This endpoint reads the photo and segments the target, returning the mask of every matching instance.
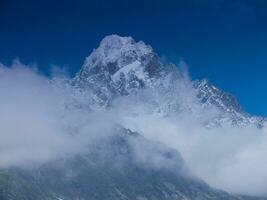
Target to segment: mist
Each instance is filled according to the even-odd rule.
[[[64,156],[78,154],[86,152],[94,141],[110,136],[114,127],[118,124],[133,131],[137,132],[147,139],[167,146],[180,152],[186,164],[193,174],[201,178],[212,186],[221,189],[234,193],[254,195],[266,195],[267,181],[267,130],[265,125],[262,129],[254,127],[246,127],[240,128],[227,125],[216,127],[207,128],[206,124],[215,117],[220,111],[213,107],[203,108],[197,100],[192,81],[187,76],[183,76],[175,82],[175,94],[171,97],[179,106],[179,112],[166,114],[163,110],[167,108],[165,96],[158,91],[150,90],[144,90],[134,96],[117,98],[109,109],[92,110],[86,106],[92,98],[90,91],[80,92],[68,85],[71,79],[59,70],[50,78],[40,74],[35,66],[27,66],[15,60],[11,66],[0,65],[0,168],[17,167],[27,167],[33,165],[39,165]],[[140,160],[147,153],[147,149],[143,149],[135,142]],[[155,154],[148,154],[156,156],[152,165],[158,165],[164,161]]]
[[[8,67],[1,65],[0,70],[0,120],[1,124],[0,137],[0,168],[5,168],[14,166],[29,167],[42,164],[57,158],[87,151],[88,145],[96,139],[108,134],[112,124],[107,115],[101,113],[89,112],[81,109],[75,105],[81,103],[84,97],[73,91],[68,85],[69,78],[57,73],[57,77],[48,78],[38,73],[38,70],[33,66],[28,66],[24,65],[17,60],[15,60],[12,65]],[[100,118],[105,122],[103,124],[98,121]]]

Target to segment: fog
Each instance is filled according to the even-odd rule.
[[[255,195],[266,195],[267,181],[267,131],[265,126],[261,129],[250,127],[237,128],[226,124],[219,127],[207,128],[204,124],[214,118],[219,111],[212,106],[204,109],[198,102],[190,79],[186,76],[182,76],[176,83],[176,92],[173,97],[178,103],[180,108],[186,108],[170,114],[155,111],[155,104],[164,110],[167,97],[155,91],[149,90],[141,91],[139,95],[128,97],[122,97],[114,102],[110,109],[93,111],[83,106],[90,100],[91,91],[80,92],[68,86],[69,77],[56,68],[51,78],[41,75],[36,67],[23,65],[16,59],[11,66],[0,65],[0,168],[6,168],[14,166],[23,167],[45,163],[51,160],[62,156],[86,152],[95,139],[104,138],[111,134],[112,128],[117,124],[143,135],[146,139],[161,143],[180,152],[188,167],[193,173],[214,187],[235,193]],[[142,149],[138,147],[140,156],[143,156],[142,150],[146,153],[146,149]],[[165,161],[155,158],[155,165]]]
[[[75,108],[74,100],[79,99],[81,102],[84,98],[75,93],[67,86],[66,81],[68,81],[67,77],[58,76],[51,79],[39,74],[37,70],[31,66],[25,66],[16,59],[10,67],[0,66],[0,124],[0,167],[20,166],[27,167],[31,165],[40,164],[44,163],[61,156],[78,153],[86,152],[86,146],[97,137],[102,137],[102,133],[108,134],[108,131],[112,125],[111,120],[105,120],[104,114],[100,113],[90,113],[85,110]],[[98,123],[100,117],[105,123]]]

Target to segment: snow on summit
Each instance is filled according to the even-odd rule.
[[[95,66],[96,59],[104,64],[112,63],[116,62],[120,68],[121,67],[134,61],[136,60],[140,60],[142,56],[149,54],[151,54],[153,51],[151,47],[147,45],[142,41],[136,42],[135,41],[132,37],[123,37],[116,35],[109,35],[111,36],[106,36],[101,42],[99,47],[95,50],[93,52],[85,61],[85,65]]]

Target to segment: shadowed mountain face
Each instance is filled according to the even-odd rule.
[[[104,200],[108,199],[125,200],[171,200],[190,199],[194,200],[219,199],[223,200],[258,199],[229,194],[212,188],[189,171],[182,157],[178,151],[146,138],[140,133],[135,132],[120,124],[116,124],[114,129],[110,130],[111,134],[100,140],[96,140],[88,147],[86,152],[76,155],[70,155],[56,159],[44,164],[25,169],[16,167],[0,170],[0,200],[7,200],[74,200],[95,199]],[[151,47],[141,42],[136,42],[130,37],[123,37],[112,35],[104,38],[100,44],[85,61],[81,70],[71,82],[69,87],[85,96],[85,101],[73,103],[76,107],[89,111],[96,110],[109,111],[118,99],[125,97],[134,99],[153,94],[150,98],[144,98],[144,102],[149,105],[152,112],[163,116],[174,115],[183,110],[193,113],[196,108],[187,102],[193,102],[199,110],[211,107],[218,111],[216,117],[204,123],[208,126],[219,126],[226,123],[235,126],[254,126],[261,127],[264,119],[251,116],[244,112],[233,96],[220,90],[206,80],[190,82],[185,79],[186,87],[182,91],[192,90],[194,92],[189,96],[190,100],[185,103],[181,97],[181,88],[179,80],[184,76],[175,65],[162,63]],[[159,101],[153,95],[161,97]],[[72,134],[76,134],[73,130]]]
[[[32,200],[57,200],[62,199],[66,200],[81,199],[96,199],[137,200],[147,199],[164,200],[171,199],[175,200],[182,199],[227,199],[231,200],[246,199],[245,197],[233,196],[221,191],[210,188],[207,184],[189,174],[185,167],[182,159],[177,151],[164,147],[159,144],[150,142],[136,133],[130,131],[125,129],[119,128],[116,134],[104,141],[95,144],[87,154],[56,160],[41,166],[30,169],[12,168],[4,170],[0,172],[0,196],[1,200],[8,200],[12,199],[19,200],[23,199]],[[136,153],[133,147],[136,142],[146,147],[149,154],[155,154],[161,157],[162,164],[155,167],[151,160],[136,160]]]

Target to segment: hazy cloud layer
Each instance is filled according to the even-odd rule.
[[[135,97],[125,97],[115,101],[113,107],[107,111],[91,111],[85,108],[81,109],[80,105],[85,105],[90,97],[90,91],[83,93],[76,92],[65,83],[69,80],[56,69],[55,77],[49,79],[39,74],[35,69],[15,61],[12,66],[7,67],[0,65],[0,168],[14,166],[27,166],[33,164],[41,164],[61,156],[85,152],[88,146],[97,138],[106,137],[115,124],[120,124],[125,127],[138,132],[148,139],[153,141],[160,142],[179,151],[191,170],[197,175],[213,186],[232,192],[257,195],[266,194],[267,182],[267,131],[265,127],[261,130],[254,128],[235,128],[228,126],[224,126],[217,128],[208,129],[203,126],[204,122],[212,119],[217,111],[215,108],[203,109],[197,102],[192,84],[188,78],[184,77],[177,82],[177,92],[175,96],[182,107],[190,106],[190,110],[182,110],[178,113],[164,116],[155,111],[154,106],[155,102],[164,108],[165,99],[155,91],[145,91]],[[136,144],[141,159],[146,149],[140,149],[140,145]],[[155,165],[160,164],[161,158],[155,157]]]

